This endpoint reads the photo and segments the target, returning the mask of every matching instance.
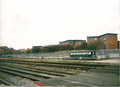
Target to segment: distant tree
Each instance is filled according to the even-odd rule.
[[[87,43],[85,42],[80,45],[80,49],[87,49]]]
[[[53,45],[55,46],[51,46],[51,50],[52,52],[59,51],[59,45]]]
[[[32,53],[38,53],[42,50],[38,47],[36,47],[32,49]]]
[[[49,46],[44,47],[44,49],[42,49],[46,52],[54,52],[59,50],[59,45],[53,45]]]
[[[80,49],[80,45],[75,45],[73,46],[74,50],[79,50]]]
[[[73,45],[60,45],[62,46],[58,46],[58,51],[68,50],[66,51],[70,50],[73,50],[73,48],[74,50]]]
[[[97,41],[95,42],[94,42],[88,45],[87,48],[89,50],[96,50],[103,49],[104,45],[103,47],[103,42],[101,41]]]
[[[60,47],[59,45],[59,51],[66,50],[66,46],[65,45],[61,45]]]
[[[71,45],[65,45],[61,46],[57,45],[50,45],[52,46],[47,46],[42,49],[41,52],[53,52],[58,51],[69,50],[73,50],[73,46]]]
[[[66,45],[65,47],[67,48],[64,50],[73,50],[74,49],[72,45]]]
[[[76,50],[87,49],[87,43],[83,42],[85,43],[83,43],[80,45],[75,45],[74,48]]]
[[[27,48],[25,51],[25,53],[31,53],[31,49]]]

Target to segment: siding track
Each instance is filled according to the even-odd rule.
[[[13,86],[13,85],[1,79],[0,80],[0,86]]]
[[[45,62],[30,61],[12,60],[8,60],[0,59],[0,71],[6,73],[8,73],[13,75],[18,76],[32,80],[36,84],[40,85],[41,86],[61,86],[61,84],[68,85],[84,86],[87,87],[98,87],[96,83],[95,85],[94,82],[90,81],[89,79],[87,83],[86,81],[89,78],[102,79],[107,79],[107,75],[106,77],[99,76],[100,75],[99,73],[107,74],[109,73],[114,76],[113,74],[119,74],[118,71],[118,66],[112,67],[111,68],[109,64],[100,64],[94,63],[96,64],[86,63],[63,63]],[[68,70],[78,70],[76,69],[83,71],[87,71],[91,74],[84,73],[73,76],[76,73],[68,72],[67,71]],[[116,81],[118,80],[111,77],[108,77],[112,80]],[[80,77],[82,77],[86,80],[82,80]],[[62,69],[66,69],[66,71],[63,71],[62,70]],[[95,71],[96,76],[92,75],[94,74]],[[74,78],[69,78],[71,77],[70,76],[75,78],[73,79]],[[55,68],[53,71],[52,68]],[[81,76],[79,77],[77,77],[77,76]],[[28,67],[31,66],[33,67]],[[77,78],[78,80],[75,79]],[[48,69],[49,68],[51,69]],[[113,71],[110,71],[111,70]],[[98,72],[98,75],[97,74]]]

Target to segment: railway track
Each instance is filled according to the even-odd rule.
[[[10,72],[8,71],[12,72],[20,74],[18,73],[23,74],[27,75],[25,74],[30,75],[31,75],[44,78],[46,79],[54,77],[55,76],[51,76],[37,73],[33,72],[26,71],[12,68],[6,67],[4,67],[0,66],[0,71],[4,71],[8,72],[6,71]]]
[[[3,68],[0,67],[0,71],[14,75],[18,76],[29,79],[33,81],[34,81],[34,83],[40,86],[61,86],[59,83],[51,82],[43,80],[41,80],[38,78],[33,77],[26,75],[28,76],[21,74],[19,74],[15,72],[12,71],[15,71],[10,69],[3,67],[5,68],[1,67]],[[66,82],[72,84],[70,83],[74,84],[73,83],[80,85],[78,86],[85,86],[92,87],[90,86],[95,87],[95,85],[89,84],[78,82],[73,81],[69,80],[62,79],[58,78],[53,78],[57,81],[61,81]],[[41,83],[42,83],[42,84],[41,85]]]
[[[25,66],[27,65],[23,66],[20,65],[16,64],[18,65],[14,64],[13,65],[10,63],[11,64],[7,63],[1,63],[0,65],[3,66],[11,67],[12,68],[24,70],[36,72],[49,74],[52,75],[64,77],[62,76],[67,75],[74,75],[74,73],[66,72],[57,70],[45,69],[37,68],[33,66],[34,67]],[[23,64],[22,63],[22,65],[23,65]],[[38,67],[39,67],[39,66],[38,65]],[[47,66],[47,68],[48,68],[48,67]]]
[[[69,73],[65,71],[64,72],[59,70],[58,71],[56,70],[45,69],[48,68],[54,68],[63,69],[61,68],[67,69],[74,70],[78,68],[81,70],[86,70],[95,69],[96,71],[96,68],[103,67],[102,69],[99,69],[95,72],[107,73],[111,71],[109,70],[107,66],[109,66],[109,64],[86,64],[80,63],[82,64],[68,63],[59,63],[43,62],[28,61],[10,60],[0,60],[0,71],[6,73],[12,74],[13,75],[18,76],[29,79],[33,81],[34,81],[34,83],[40,86],[61,86],[62,82],[60,85],[57,81],[64,82],[66,82],[66,84],[73,84],[81,86],[93,86],[93,87],[97,85],[88,84],[83,82],[79,82],[70,80],[60,79],[61,77],[65,77],[66,79],[67,75],[72,75],[73,77],[74,73]],[[110,73],[114,73],[118,71],[117,69],[118,67],[110,67],[110,69],[113,68],[111,69],[115,70]],[[53,80],[57,82],[54,82],[50,79],[55,79]],[[99,77],[100,76],[95,76],[95,78]],[[33,65],[32,67],[28,67],[31,65]],[[44,69],[42,68],[40,67],[44,67]],[[90,78],[90,75],[89,76]],[[56,78],[57,77],[59,78]]]
[[[3,67],[6,66],[10,68],[22,70],[33,72],[42,73],[50,75],[63,77],[67,75],[72,75],[76,74],[81,70],[87,70],[87,71],[91,69],[95,69],[99,67],[102,67],[107,66],[109,65],[99,64],[101,65],[95,64],[85,64],[81,63],[79,64],[75,63],[77,64],[73,63],[60,63],[48,62],[44,62],[30,61],[25,61],[19,60],[21,61],[17,60],[6,60],[2,59],[0,62],[0,63]],[[59,71],[59,69],[64,69],[77,70],[74,72],[68,72],[64,71],[63,73],[63,71]],[[36,65],[37,67],[41,66],[39,67],[50,68],[56,68],[56,70],[45,69],[37,68],[36,69]],[[25,65],[26,66],[21,66],[21,65]],[[29,66],[31,66],[32,65],[31,69]]]
[[[80,68],[78,69],[85,70],[94,69],[98,67],[102,67],[107,66],[109,65],[101,64],[85,64],[81,63],[79,64],[75,63],[77,64],[73,63],[55,63],[47,62],[43,62],[29,61],[17,61],[19,60],[12,61],[14,60],[10,61],[12,60],[8,61],[3,60],[3,61],[0,62],[6,62],[13,63],[22,64],[31,65],[40,66],[51,67],[62,68],[71,69],[75,69]]]
[[[13,86],[13,85],[1,79],[0,80],[0,86]]]
[[[55,72],[52,72],[48,70],[44,71],[46,70],[36,69],[31,69],[27,67],[14,66],[4,65],[7,67],[15,69],[28,71],[40,73],[44,73],[45,74],[57,76],[64,77],[66,75],[65,72],[57,72],[59,73]],[[68,74],[75,75],[72,73],[66,73]],[[61,75],[61,73],[62,73],[62,74]]]
[[[18,76],[32,80],[34,83],[40,86],[48,86],[40,83],[41,82],[45,82],[47,85],[48,84],[54,86],[59,86],[59,85],[47,82],[46,82],[45,81],[45,80],[38,78],[39,75],[42,79],[43,78],[47,79],[46,78],[46,77],[43,76],[43,77],[41,77],[41,76],[41,75],[29,73],[25,74],[25,73],[20,71],[9,69],[11,68],[7,68],[3,67],[5,68],[1,67],[3,68],[0,67],[0,71],[6,73],[16,76]],[[8,84],[6,85],[13,86],[11,84],[5,83],[3,84],[5,85]],[[51,78],[52,77],[47,77],[47,78]],[[38,76],[36,77],[32,77],[34,76]],[[38,80],[39,82],[37,82]],[[17,73],[18,72],[20,73]]]
[[[87,63],[83,62],[70,62],[72,63],[62,62],[63,63],[59,62],[53,62],[39,61],[28,61],[24,60],[26,61],[22,60],[9,60],[9,61],[4,59],[0,59],[2,63],[3,62],[23,62],[27,63],[25,62],[30,63],[36,63],[47,64],[51,64],[64,65],[71,65],[84,66],[90,66],[103,67],[108,65],[110,64],[106,64],[94,63],[92,64],[88,62]]]

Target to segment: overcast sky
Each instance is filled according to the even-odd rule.
[[[15,49],[27,48],[31,48],[33,46],[39,46],[50,45],[59,44],[60,41],[71,40],[77,39],[80,40],[86,40],[88,35],[89,36],[98,36],[107,33],[116,33],[118,34],[118,38],[120,41],[119,18],[119,0],[0,0],[1,2],[1,12],[0,33],[0,45],[5,46],[12,47]]]

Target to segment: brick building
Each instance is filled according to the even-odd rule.
[[[59,45],[81,45],[82,43],[86,43],[86,40],[65,40],[67,41],[59,42]]]
[[[118,45],[117,34],[109,33],[104,34],[99,36],[88,36],[87,39],[87,43],[88,45],[96,41],[102,41],[105,49],[118,49]]]
[[[12,54],[14,50],[13,48],[9,48],[6,46],[0,46],[0,54]]]

